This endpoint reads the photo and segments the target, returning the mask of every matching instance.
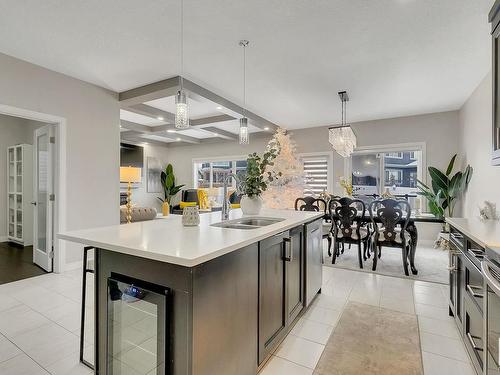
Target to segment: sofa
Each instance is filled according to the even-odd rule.
[[[155,208],[139,207],[132,207],[132,222],[136,222],[152,220],[157,217],[157,212]],[[127,212],[126,207],[120,207],[120,223],[123,224],[127,222],[126,216]]]

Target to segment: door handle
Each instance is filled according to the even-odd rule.
[[[472,348],[476,351],[483,351],[483,348],[478,346],[475,342],[475,338],[476,339],[480,340],[480,338],[476,336],[471,335],[470,332],[467,332],[467,337],[470,344]]]
[[[289,262],[293,261],[293,248],[292,244],[293,242],[291,237],[288,237],[283,239],[285,246],[285,250],[284,248],[285,253],[284,260]]]
[[[481,291],[483,290],[483,288],[478,286],[475,286],[467,284],[466,288],[471,295],[476,298],[482,298],[485,296],[481,293],[477,293],[476,290]]]
[[[31,205],[35,206],[38,204],[36,203],[38,202],[34,201],[30,203],[32,204]]]

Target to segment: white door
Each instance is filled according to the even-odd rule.
[[[53,223],[54,201],[54,160],[55,152],[54,148],[55,144],[54,129],[53,125],[48,125],[35,130],[34,141],[34,218],[33,259],[34,263],[50,273],[53,269]]]

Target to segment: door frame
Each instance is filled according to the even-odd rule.
[[[58,273],[64,271],[65,250],[66,250],[65,242],[56,238],[57,234],[66,231],[66,208],[67,188],[66,183],[67,179],[66,158],[66,139],[67,123],[65,118],[21,108],[0,104],[0,114],[12,116],[46,123],[55,125],[56,147],[56,151],[55,160],[56,164],[54,180],[54,190],[56,198],[54,204],[54,236],[53,240],[54,246],[53,272]]]

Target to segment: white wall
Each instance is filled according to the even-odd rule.
[[[479,215],[478,207],[483,205],[485,200],[488,200],[496,203],[500,210],[500,166],[491,166],[492,136],[492,77],[490,72],[484,79],[472,94],[460,111],[459,115],[460,125],[460,141],[461,149],[463,154],[462,165],[470,164],[474,169],[473,175],[463,203],[462,216],[471,217]]]
[[[61,117],[66,119],[66,157],[67,175],[65,183],[67,192],[66,225],[67,230],[101,226],[119,223],[119,106],[117,94],[84,82],[8,56],[0,53],[0,104],[16,107]],[[81,260],[81,246],[68,243],[63,264],[71,263]]]

